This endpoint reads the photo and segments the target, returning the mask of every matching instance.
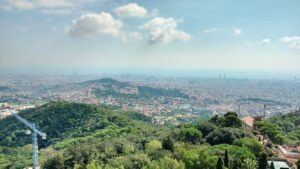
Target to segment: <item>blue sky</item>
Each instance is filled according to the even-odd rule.
[[[203,71],[222,72],[249,72],[280,73],[292,76],[300,76],[300,0],[253,0],[249,1],[231,0],[157,0],[150,1],[144,0],[131,1],[123,0],[3,0],[0,3],[0,71],[7,72],[56,72],[67,73],[75,71],[82,73],[98,73],[111,71],[115,73],[138,72],[199,72]]]

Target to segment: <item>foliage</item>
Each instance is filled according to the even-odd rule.
[[[138,86],[138,91],[140,96],[143,97],[157,97],[162,96],[171,97],[175,97],[188,98],[189,96],[183,93],[179,90],[168,89],[156,88],[151,87],[147,86]]]
[[[47,160],[42,166],[43,169],[59,169],[64,168],[64,160],[62,155],[57,155]]]
[[[163,140],[162,145],[162,147],[166,150],[171,150],[169,151],[174,152],[174,140],[169,136],[168,136]]]
[[[238,117],[238,115],[234,112],[228,112],[222,117],[221,117],[217,115],[211,118],[209,121],[210,122],[220,127],[233,127],[240,128],[242,126],[242,122]]]
[[[137,112],[120,112],[122,113],[131,119],[139,121],[146,122],[150,123],[152,120],[153,119],[149,116],[147,116],[141,113]]]
[[[268,165],[267,154],[265,153],[263,153],[259,159],[258,164],[258,169],[267,169]]]
[[[217,127],[213,124],[207,121],[201,120],[203,121],[199,121],[197,124],[197,129],[202,133],[204,137],[208,135],[210,133],[217,129]]]
[[[225,150],[224,159],[224,166],[228,168],[229,166],[229,159],[228,152],[229,151]]]
[[[233,112],[227,112],[224,116],[225,120],[224,118],[224,124],[225,126],[223,127],[235,127],[240,128],[242,126],[242,122],[238,117],[237,113]]]
[[[85,136],[94,133],[95,131],[109,127],[116,127],[133,126],[134,124],[129,118],[122,114],[109,111],[99,108],[96,106],[83,104],[62,102],[51,102],[40,107],[36,109],[31,109],[20,112],[19,115],[23,117],[29,121],[34,122],[39,129],[47,134],[48,138],[45,140],[39,140],[39,147],[45,147],[58,141],[68,138],[73,138]],[[31,137],[25,135],[26,126],[13,117],[9,117],[2,120],[0,124],[0,139],[0,145],[7,146],[23,146],[31,143]]]
[[[224,166],[222,158],[220,157],[219,156],[217,163],[216,169],[222,169],[224,168],[223,164]]]
[[[300,168],[300,158],[296,163],[297,168]]]
[[[184,165],[176,160],[174,159],[172,159],[168,157],[163,157],[165,158],[160,159],[157,161],[152,161],[146,165],[146,166],[142,168],[144,169],[184,169]]]
[[[272,118],[265,120],[267,121],[259,122],[255,123],[256,128],[261,132],[264,134],[268,135],[268,136],[274,143],[281,144],[296,144],[300,145],[300,131],[299,127],[300,123],[300,115],[296,113],[289,113],[285,115],[270,117]]]
[[[244,160],[242,166],[243,169],[256,169],[257,167],[257,162],[258,161],[254,160],[248,158]]]
[[[285,139],[283,131],[280,128],[280,127],[273,123],[267,122],[259,122],[255,123],[256,128],[262,133],[266,135],[275,143],[279,144],[283,144],[285,142],[284,138]]]
[[[246,132],[240,129],[230,128],[218,128],[218,129],[212,132],[206,136],[206,141],[212,145],[221,144],[231,144],[236,140],[247,136]]]
[[[215,169],[217,161],[217,156],[212,155],[208,154],[208,153],[207,149],[199,148],[198,149],[194,149],[185,151],[183,155],[183,160],[187,169],[200,169],[198,168],[205,169]]]
[[[109,97],[109,96],[117,98],[122,98],[131,99],[144,98],[159,97],[163,96],[166,97],[183,98],[187,99],[189,96],[183,93],[179,90],[166,89],[149,87],[150,86],[138,86],[138,92],[137,94],[133,94],[123,93],[119,92],[112,88],[111,87],[103,89],[98,89],[94,90],[95,96],[100,98],[101,97]]]
[[[226,122],[226,117],[229,119],[237,117],[234,113],[229,113],[223,117],[213,118],[208,121],[200,121],[194,124],[182,124],[176,127],[156,126],[152,125],[148,122],[147,118],[134,113],[118,111],[113,111],[109,108],[92,105],[62,102],[51,102],[40,107],[20,112],[20,115],[31,121],[35,122],[40,129],[48,134],[48,140],[41,141],[39,162],[42,168],[47,169],[63,168],[67,169],[71,168],[86,169],[150,169],[163,168],[188,169],[216,169],[218,158],[224,159],[223,168],[236,169],[244,168],[248,169],[257,167],[257,157],[260,157],[260,153],[267,152],[245,129],[237,125]],[[0,120],[0,168],[24,168],[32,165],[31,156],[31,152],[30,137],[24,134],[26,127],[11,117]],[[289,132],[297,135],[297,129]],[[219,167],[221,162],[219,159]]]
[[[180,140],[187,142],[194,143],[192,144],[200,143],[202,139],[202,133],[193,126],[186,125],[182,125],[180,126],[179,127],[179,131],[178,136]]]
[[[263,150],[263,146],[258,140],[251,138],[246,137],[235,141],[233,144],[234,145],[247,148],[249,150],[258,157]]]
[[[254,154],[252,153],[247,149],[242,147],[225,144],[219,144],[221,145],[216,145],[208,148],[209,153],[212,154],[219,155],[223,155],[226,150],[228,151],[229,161],[229,169],[230,167],[232,168],[235,166],[239,168],[241,168],[242,164],[245,159],[250,159],[254,160],[256,159]]]

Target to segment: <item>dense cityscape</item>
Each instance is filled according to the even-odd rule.
[[[110,78],[103,76],[88,75],[50,76],[43,75],[13,76],[3,75],[1,78],[0,102],[2,106],[1,111],[1,116],[4,117],[12,112],[41,105],[51,101],[63,101],[115,106],[123,110],[140,112],[148,116],[154,117],[153,123],[158,124],[165,124],[163,123],[175,124],[179,121],[190,121],[198,117],[206,118],[216,114],[222,115],[230,111],[238,112],[241,117],[250,116],[264,116],[269,117],[275,115],[288,113],[299,109],[300,91],[300,80],[296,79],[282,80],[266,80],[218,78],[190,78],[160,77],[136,75],[115,75]],[[174,95],[167,93],[153,93],[149,96],[143,95],[139,97],[129,97],[132,95],[137,95],[142,86],[146,86],[152,89],[158,89],[162,91],[171,91],[174,93],[180,93],[183,95]],[[109,91],[105,93],[100,91]]]

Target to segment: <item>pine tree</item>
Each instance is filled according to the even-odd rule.
[[[229,161],[228,152],[229,151],[225,150],[224,162],[224,166],[228,168],[229,168]]]
[[[268,163],[267,158],[267,154],[266,153],[262,153],[261,157],[259,158],[258,169],[267,169]]]
[[[221,157],[219,157],[217,163],[216,169],[223,169],[223,161]]]
[[[171,150],[169,151],[174,152],[174,142],[170,136],[168,136],[168,137],[164,139],[162,143],[162,147],[166,150]]]
[[[274,162],[272,160],[270,167],[270,169],[275,169]]]

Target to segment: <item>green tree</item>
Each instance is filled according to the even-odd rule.
[[[171,150],[169,151],[174,152],[174,143],[173,139],[169,136],[165,138],[162,142],[162,147],[166,150]]]
[[[217,115],[213,116],[210,120],[209,118],[209,122],[219,127],[224,127],[225,121],[224,117],[218,116],[220,115]]]
[[[145,169],[184,169],[184,165],[183,164],[178,162],[177,160],[169,158],[170,157],[165,157],[161,159],[160,159],[157,161],[152,161],[146,165],[146,166],[142,168]]]
[[[151,141],[147,143],[146,142],[145,148],[146,146],[146,151],[153,151],[158,150],[162,148],[161,142],[157,140],[153,140]]]
[[[296,163],[297,168],[300,169],[300,158]]]
[[[270,169],[275,169],[274,162],[272,161],[270,165]]]
[[[263,145],[258,141],[255,139],[246,137],[235,141],[233,144],[233,145],[237,145],[238,146],[247,148],[249,150],[258,157],[261,153],[263,150]]]
[[[213,124],[207,121],[201,120],[203,121],[199,121],[197,125],[197,129],[202,133],[204,137],[208,135],[208,134],[212,132],[216,129],[217,129],[216,125]]]
[[[224,151],[227,150],[229,155],[229,168],[241,168],[243,161],[248,158],[254,160],[256,159],[255,155],[252,153],[247,149],[242,147],[225,144],[219,144],[221,145],[217,145],[208,147],[208,150],[210,154],[215,154],[217,155],[224,154]]]
[[[229,161],[228,152],[229,151],[225,150],[224,161],[224,166],[228,168],[229,168]]]
[[[242,126],[242,122],[239,118],[237,114],[238,113],[232,112],[227,112],[224,116],[225,120],[224,123],[225,126],[223,127],[240,127]]]
[[[278,144],[282,144],[284,143],[286,138],[282,130],[279,126],[274,123],[268,122],[259,122],[255,123],[256,128],[262,133],[268,136],[273,142]]]
[[[257,167],[257,162],[258,161],[254,160],[248,158],[244,160],[242,165],[243,169],[256,169]]]
[[[205,150],[207,149],[199,149],[200,148],[196,149],[190,150],[184,152],[183,156],[183,160],[187,169],[200,169],[198,168],[205,169],[215,169],[217,161],[217,156],[211,155]]]
[[[64,168],[64,157],[61,155],[55,155],[55,156],[47,160],[42,166],[43,169],[59,169]]]
[[[181,127],[180,130],[179,137],[184,141],[185,141],[195,144],[201,142],[202,137],[202,133],[194,127]]]
[[[259,158],[258,165],[258,169],[267,169],[268,166],[267,155],[266,153],[262,153],[261,157]]]
[[[221,157],[219,157],[217,162],[216,169],[223,169],[224,168],[223,163],[223,161]]]
[[[92,161],[89,163],[88,164],[86,167],[86,169],[102,169],[101,165],[97,163],[95,162],[97,161],[92,160],[94,161]]]
[[[236,140],[242,138],[246,136],[246,134],[243,130],[232,128],[220,128],[207,135],[206,138],[207,142],[211,144],[211,145],[222,144],[231,144]]]

